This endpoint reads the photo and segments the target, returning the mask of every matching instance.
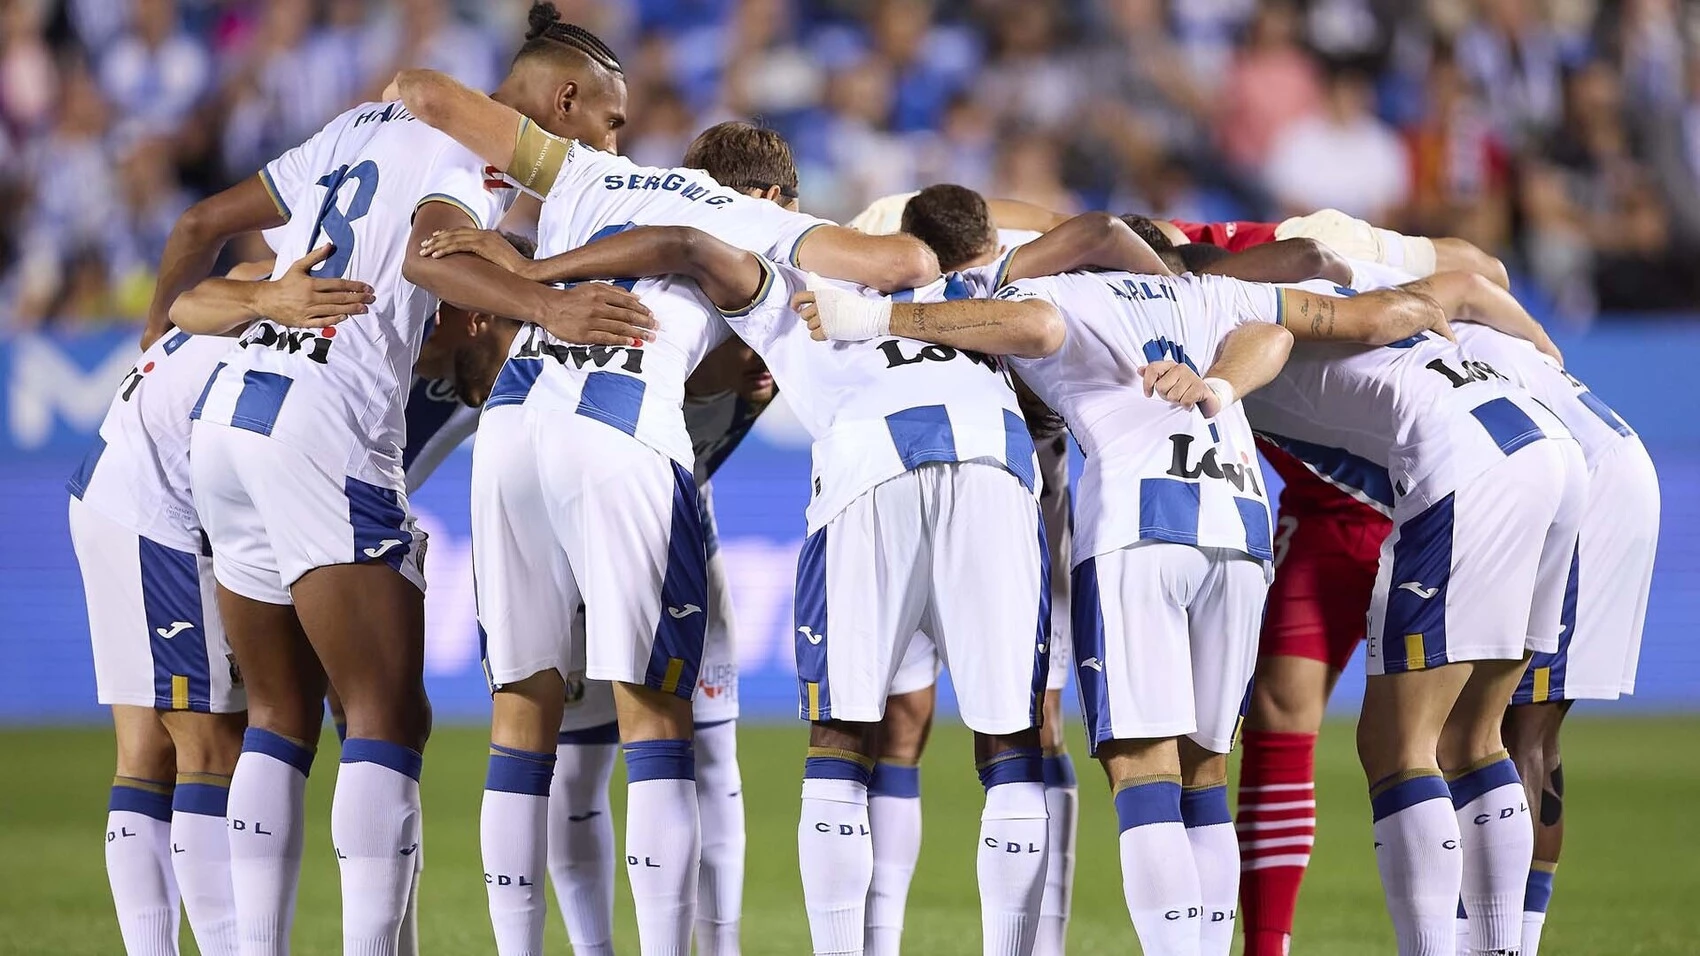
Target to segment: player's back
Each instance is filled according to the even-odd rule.
[[[1476,323],[1460,322],[1453,327],[1461,349],[1469,356],[1484,362],[1528,391],[1559,418],[1580,444],[1590,468],[1635,433],[1618,415],[1586,386],[1529,342]]]
[[[554,408],[596,419],[639,440],[690,470],[695,457],[683,414],[686,380],[706,354],[731,334],[722,316],[693,281],[678,276],[620,282],[642,301],[656,319],[655,340],[635,346],[593,346],[564,342],[533,323],[522,326],[485,407],[523,403]],[[554,254],[540,244],[540,255]]]
[[[152,540],[182,551],[200,551],[199,524],[190,494],[189,463],[190,414],[214,367],[230,348],[229,339],[212,336],[194,336],[172,328],[138,358],[135,366],[124,376],[102,422],[95,443],[67,485],[71,493],[95,510]]]
[[[1016,360],[1017,371],[1040,398],[1064,417],[1087,459],[1077,511],[1075,561],[1114,550],[1145,538],[1233,549],[1266,559],[1271,556],[1267,501],[1248,423],[1237,404],[1208,420],[1200,413],[1142,393],[1140,368],[1167,359],[1203,375],[1229,331],[1249,321],[1277,321],[1279,304],[1272,287],[1216,277],[1134,275],[1123,273],[1077,273],[1018,281],[997,294],[999,298],[1041,297],[1055,304],[1065,319],[1065,342],[1057,354],[1038,360]]]
[[[481,163],[452,140],[415,119],[398,103],[367,103],[340,115],[310,140],[268,164],[261,175],[289,222],[268,234],[279,255],[274,279],[300,257],[328,242],[335,250],[310,275],[363,281],[373,288],[375,299],[366,312],[323,330],[288,329],[263,319],[244,333],[208,392],[200,414],[206,420],[262,432],[317,456],[326,467],[390,487],[401,487],[405,398],[434,298],[402,275],[415,211],[426,202],[443,201],[465,210],[480,227],[494,227],[514,191],[484,180]]]
[[[812,494],[808,512],[810,531],[818,529],[858,496],[880,482],[925,463],[991,459],[1007,468],[1031,488],[1036,487],[1036,457],[1004,366],[996,357],[891,335],[855,342],[814,342],[805,323],[790,309],[790,297],[806,288],[806,274],[786,265],[767,263],[773,278],[749,314],[727,317],[735,331],[766,361],[793,412],[814,439]],[[865,295],[869,291],[835,282]]]

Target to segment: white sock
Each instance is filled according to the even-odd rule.
[[[575,956],[613,956],[612,919],[616,851],[608,788],[619,745],[617,727],[612,724],[583,731],[563,732],[556,751],[555,775],[550,790],[548,820],[548,867]]]
[[[865,912],[865,956],[896,956],[900,953],[907,897],[919,855],[922,833],[922,812],[918,766],[882,762],[875,765],[868,791],[868,815],[872,836],[873,870]]]
[[[217,774],[180,774],[173,798],[173,814],[171,826],[172,863],[197,946],[203,956],[236,956],[239,948],[234,894],[231,882],[230,843],[226,819],[230,779]]]
[[[815,956],[861,956],[864,951],[866,902],[873,875],[873,844],[868,812],[868,784],[872,769],[855,754],[811,747],[805,762],[798,841],[800,871]]]
[[[1463,849],[1462,902],[1469,915],[1472,951],[1491,954],[1518,950],[1521,944],[1524,893],[1533,857],[1534,831],[1525,793],[1511,759],[1503,751],[1488,762],[1449,782]]]
[[[480,842],[491,922],[499,956],[538,956],[542,953],[546,904],[547,816],[550,785],[556,758],[555,752],[535,753],[491,744],[481,812]]]
[[[423,869],[423,840],[414,854],[414,871],[398,941],[398,956],[419,956],[418,915],[418,901]]]
[[[170,832],[172,783],[115,776],[111,790],[106,831],[106,866],[124,947],[128,956],[175,956],[178,952],[178,891],[173,872]]]
[[[1548,861],[1536,861],[1532,864],[1526,883],[1523,906],[1521,956],[1537,956],[1547,911],[1551,900],[1557,863]]]
[[[1066,949],[1066,936],[1071,906],[1078,821],[1079,791],[1071,759],[1067,753],[1044,757],[1048,822],[1047,870],[1040,912],[1039,931],[1035,941],[1034,956],[1063,956]]]
[[[1148,956],[1199,956],[1201,941],[1202,894],[1189,840],[1181,818],[1181,788],[1177,778],[1135,784],[1117,791],[1113,798],[1121,831],[1119,841],[1124,893],[1129,913],[1143,951]]]
[[[1211,787],[1182,789],[1182,816],[1198,873],[1204,908],[1201,926],[1201,956],[1229,956],[1233,940],[1240,873],[1239,844],[1228,802],[1226,784]]]
[[[1458,906],[1457,916],[1455,920],[1455,956],[1470,956],[1470,936],[1469,921],[1461,900]]]
[[[1457,821],[1451,807],[1450,794],[1442,777],[1433,771],[1414,771],[1396,776],[1372,789],[1376,857],[1388,909],[1396,934],[1399,956],[1450,956],[1455,945],[1455,918],[1462,878],[1463,858]]]
[[[235,900],[240,946],[243,956],[288,956],[303,848],[305,788],[314,753],[299,742],[252,726],[245,733],[242,753],[233,774],[227,807],[232,885]]]
[[[1048,833],[1041,752],[1036,748],[1007,751],[978,768],[986,793],[977,852],[977,872],[981,900],[983,952],[989,956],[1024,956],[1032,952],[1037,932],[1046,871]]]
[[[697,799],[703,834],[695,929],[697,956],[738,956],[741,947],[739,936],[744,877],[746,838],[741,775],[737,760],[736,721],[697,726],[694,737]]]
[[[332,807],[331,830],[341,874],[344,956],[394,956],[399,948],[401,927],[413,881],[422,827],[418,777],[422,755],[404,746],[374,739],[351,738],[344,743]]]
[[[626,863],[635,905],[641,956],[690,956],[701,849],[700,815],[697,804],[693,750],[689,740],[649,740],[623,745],[627,767]]]

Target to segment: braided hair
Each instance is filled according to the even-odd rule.
[[[614,52],[595,34],[577,25],[563,22],[559,11],[552,2],[535,2],[530,9],[525,42],[515,59],[552,51],[559,44],[574,48],[588,57],[595,63],[613,73],[623,75],[623,68]]]

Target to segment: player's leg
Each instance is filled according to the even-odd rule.
[[[1516,703],[1506,711],[1502,733],[1524,787],[1526,800],[1534,821],[1534,841],[1532,859],[1524,891],[1521,938],[1521,954],[1535,956],[1538,950],[1563,841],[1563,774],[1560,762],[1559,730],[1572,702],[1555,700],[1538,703]]]
[[[883,482],[806,538],[798,560],[794,629],[801,717],[811,722],[810,743],[804,766],[798,840],[799,866],[815,954],[863,954],[867,903],[875,866],[869,813],[869,786],[875,762],[875,726],[882,716],[890,680],[921,620],[926,596],[920,485],[913,472]],[[836,633],[855,635],[853,640],[833,640]]]
[[[1201,944],[1202,889],[1183,820],[1178,737],[1196,729],[1186,607],[1207,570],[1208,558],[1198,548],[1150,542],[1087,559],[1075,567],[1071,603],[1076,671],[1089,740],[1110,781],[1117,818],[1124,899],[1144,952],[1156,956],[1196,956]]]
[[[231,713],[173,712],[162,712],[161,717],[172,738],[177,757],[177,783],[174,791],[171,830],[172,864],[199,950],[206,956],[235,956],[238,950],[235,903],[231,880],[230,844],[226,819],[231,781],[241,750],[246,723],[246,711]]]
[[[895,956],[900,950],[908,892],[919,855],[922,836],[922,813],[919,764],[932,725],[939,668],[937,652],[931,638],[918,634],[913,637],[891,686],[877,734],[876,761],[869,792],[869,816],[872,829],[874,867],[866,911],[866,952],[872,956]]]
[[[1232,943],[1241,864],[1239,846],[1227,798],[1227,755],[1234,745],[1257,658],[1258,636],[1267,589],[1265,565],[1241,554],[1210,548],[1211,566],[1189,607],[1192,683],[1197,730],[1179,742],[1183,789],[1182,815],[1199,875],[1204,911],[1201,917],[1201,951],[1204,956],[1228,956]]]
[[[577,584],[547,514],[530,411],[521,406],[492,408],[483,421],[474,455],[471,496],[474,572],[486,674],[492,689],[490,752],[480,817],[480,843],[491,922],[498,953],[508,956],[541,952],[546,909],[547,821],[558,739],[567,692],[564,674],[572,672],[573,612],[579,605]],[[558,490],[563,497],[574,494],[570,484]]]
[[[179,916],[179,891],[171,864],[170,824],[175,762],[171,740],[152,707],[116,705],[112,709],[117,748],[116,766],[110,795],[106,835],[106,867],[125,951],[130,956],[174,956],[178,952]]]
[[[1047,866],[1048,826],[1039,727],[1041,702],[1049,673],[1050,573],[1043,521],[1023,481],[1001,467],[972,463],[922,468],[925,511],[931,534],[931,597],[928,628],[951,675],[962,719],[975,733],[975,760],[985,795],[977,851],[984,954],[1030,954],[1036,941]]]
[[[1288,950],[1299,891],[1309,863],[1316,822],[1314,758],[1317,738],[1335,682],[1363,638],[1365,618],[1375,580],[1377,553],[1387,524],[1379,516],[1346,514],[1282,515],[1283,547],[1278,547],[1275,579],[1269,593],[1259,643],[1259,657],[1244,728],[1236,825],[1241,852],[1240,906],[1247,956],[1285,956]]]
[[[698,806],[703,838],[694,936],[699,956],[738,956],[746,847],[743,783],[737,757],[738,673],[734,642],[735,624],[725,566],[719,550],[710,489],[703,485],[699,505],[707,549],[708,615],[703,659],[693,703],[694,741]]]
[[[615,704],[627,769],[626,867],[637,913],[640,946],[643,953],[688,953],[694,924],[701,850],[701,819],[697,799],[692,706],[705,642],[707,609],[706,551],[695,479],[682,466],[596,421],[569,415],[575,420],[543,463],[544,487],[561,488],[568,473],[579,474],[582,494],[549,502],[549,514],[582,590],[587,613],[587,677],[615,682]],[[598,464],[584,466],[593,453]]]
[[[1066,614],[1053,607],[1052,639],[1049,647],[1052,663],[1042,706],[1041,742],[1047,818],[1047,857],[1045,881],[1041,902],[1039,930],[1035,943],[1035,956],[1062,956],[1066,947],[1066,936],[1072,901],[1078,819],[1079,791],[1074,767],[1067,749],[1061,693],[1070,667],[1069,643]],[[1059,657],[1063,659],[1060,675],[1056,662]],[[1063,621],[1058,622],[1059,613],[1063,613]]]
[[[125,950],[132,956],[156,956],[177,952],[178,895],[170,859],[169,830],[175,760],[171,741],[154,708],[160,698],[159,678],[165,678],[169,693],[169,671],[157,671],[153,638],[149,629],[140,557],[140,537],[73,498],[69,510],[70,532],[83,579],[99,701],[111,707],[117,746],[115,774],[110,793],[105,842],[107,871]]]
[[[548,868],[574,953],[586,956],[612,956],[612,930],[616,845],[608,790],[619,749],[619,729],[615,717],[612,686],[605,682],[585,680],[581,671],[567,677],[567,708],[557,740],[555,775],[550,788],[548,814]],[[582,631],[583,612],[575,616],[575,630]]]

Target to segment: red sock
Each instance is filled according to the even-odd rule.
[[[1241,852],[1241,921],[1246,941],[1244,956],[1287,956],[1299,888],[1310,858],[1315,829],[1314,760],[1316,734],[1283,733],[1248,731],[1243,736],[1241,774],[1236,822]]]

